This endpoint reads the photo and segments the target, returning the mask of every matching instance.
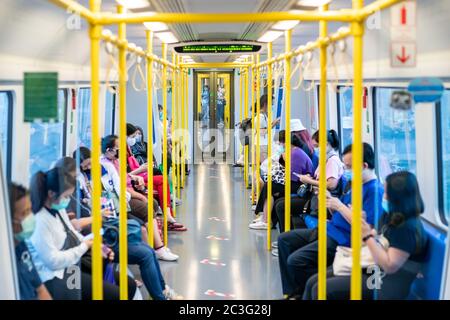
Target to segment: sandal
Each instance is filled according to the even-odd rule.
[[[169,223],[168,226],[168,230],[173,231],[187,231],[187,228],[182,225],[178,223]]]

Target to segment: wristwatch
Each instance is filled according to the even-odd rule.
[[[362,238],[362,240],[364,243],[370,238],[374,238],[374,235],[372,234],[370,234]]]

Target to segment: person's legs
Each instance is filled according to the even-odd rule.
[[[291,254],[289,256],[287,260],[287,269],[289,273],[293,275],[295,289],[293,293],[302,296],[308,279],[317,272],[318,254],[318,241],[313,239],[317,239],[317,229],[309,230],[311,229],[302,229],[304,238],[310,242]],[[337,245],[337,243],[329,237],[327,239],[327,265],[332,265]]]
[[[103,281],[103,300],[120,300],[120,289],[118,285],[110,283],[106,281]],[[82,272],[81,275],[82,299],[85,300],[92,300],[92,279],[91,274],[86,272]],[[137,288],[136,283],[133,278],[128,276],[128,299],[132,299],[135,295]],[[115,280],[117,284],[119,280],[119,273],[115,272]]]
[[[158,196],[159,204],[162,209],[164,209],[164,195],[163,180],[163,176],[155,176],[153,177],[153,181],[154,189],[158,191]],[[167,187],[167,194],[166,198],[167,200],[167,205],[169,209],[170,215],[172,210],[171,207],[171,202],[170,189],[168,184]]]
[[[165,285],[154,250],[146,244],[143,243],[138,245],[128,245],[128,258],[130,264],[138,264],[140,268],[141,275],[144,283],[149,293],[153,299],[158,300],[164,300],[166,299],[163,293]]]
[[[293,226],[296,228],[303,227],[303,225],[299,226],[294,226],[293,222],[293,216],[296,216],[302,214],[304,205],[305,205],[306,201],[305,199],[298,197],[293,197],[290,199],[291,203],[291,208],[290,212],[291,222],[291,226]],[[280,222],[279,229],[280,233],[284,232],[285,210],[285,199],[284,197],[279,199],[275,202],[275,213],[277,217]]]
[[[296,288],[296,280],[292,268],[288,262],[292,254],[310,243],[315,240],[314,231],[306,229],[300,230],[294,230],[287,232],[281,234],[278,238],[278,243],[279,263],[282,283],[283,293],[290,295],[294,293]]]
[[[327,300],[349,300],[351,291],[351,276],[334,276],[332,269],[329,268],[327,274],[326,289],[327,287],[327,294],[326,296]],[[362,274],[362,279],[362,300],[369,300],[373,299],[373,292],[367,288],[366,283],[367,279],[367,275]],[[318,276],[317,274],[314,276],[316,280],[311,283],[309,288],[310,292],[310,300],[318,300],[318,282],[317,280]],[[308,292],[305,291],[304,298]],[[308,283],[310,282],[308,279]]]
[[[261,190],[257,201],[255,212],[255,214],[258,214],[264,211],[264,206],[267,199],[267,184],[265,184]]]

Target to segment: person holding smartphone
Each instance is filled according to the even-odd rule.
[[[307,155],[301,148],[301,143],[298,137],[292,134],[291,135],[291,171],[289,175],[285,174],[285,179],[291,179],[291,193],[295,193],[301,185],[299,178],[293,173],[308,174],[312,174],[313,170],[311,159]],[[272,210],[272,208],[267,208],[266,201],[267,203],[267,183],[265,183],[259,196],[256,208],[255,213],[263,213],[260,220],[255,221],[248,226],[252,229],[263,230],[268,228],[267,214],[267,210]],[[285,186],[284,181],[272,181],[272,194],[273,200],[272,202],[279,198],[284,197],[285,193]],[[282,147],[282,153],[279,159],[280,166],[285,166],[285,138],[286,132],[283,130],[279,132],[279,142]]]

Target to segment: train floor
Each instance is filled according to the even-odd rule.
[[[177,207],[176,218],[189,229],[185,232],[169,232],[169,246],[172,251],[180,256],[178,262],[160,262],[162,272],[167,283],[186,299],[195,300],[222,299],[282,299],[278,261],[266,248],[266,230],[249,230],[248,225],[254,217],[251,209],[250,190],[246,189],[243,180],[243,169],[224,164],[202,164],[191,166],[191,171],[181,196],[182,205]],[[276,241],[277,231],[272,229],[272,238]]]

